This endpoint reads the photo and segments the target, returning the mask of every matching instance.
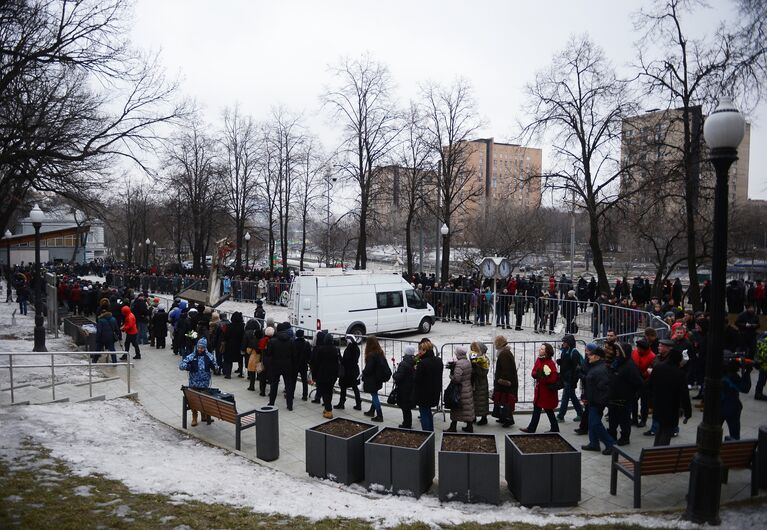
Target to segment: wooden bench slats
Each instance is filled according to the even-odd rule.
[[[613,453],[611,467],[610,493],[615,496],[617,492],[617,475],[618,471],[631,478],[634,483],[634,508],[641,507],[641,476],[687,472],[697,451],[697,445],[683,445],[643,449],[638,460],[616,446]],[[724,471],[722,479],[726,483],[727,471],[731,468],[751,468],[751,490],[752,496],[756,495],[758,490],[756,461],[757,447],[757,440],[732,440],[723,443],[720,450],[720,457],[722,461]]]
[[[187,410],[196,410],[203,414],[214,417],[226,422],[234,424],[236,429],[236,449],[240,451],[241,445],[241,431],[247,428],[255,427],[256,423],[255,409],[244,413],[237,413],[236,404],[189,388],[183,387],[183,408],[182,425],[186,430],[187,414]]]

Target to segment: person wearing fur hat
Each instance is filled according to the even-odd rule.
[[[487,378],[489,370],[489,360],[486,354],[487,348],[484,343],[472,342],[470,346],[469,358],[472,366],[472,376],[473,398],[475,415],[481,417],[476,425],[483,425],[487,424],[487,416],[489,413],[489,386]]]
[[[211,370],[219,368],[212,353],[207,350],[207,340],[203,338],[198,340],[194,351],[183,358],[178,366],[180,370],[189,372],[188,388],[199,390],[204,390],[210,387],[211,374]],[[192,409],[192,422],[191,424],[194,428],[198,423],[198,411]],[[208,416],[203,413],[202,420],[210,424],[213,420]]]
[[[358,337],[353,335],[347,335],[345,337],[347,344],[341,359],[342,373],[338,380],[340,391],[339,402],[333,408],[343,410],[344,408],[347,395],[347,389],[351,388],[354,394],[355,400],[354,410],[361,410],[361,398],[359,388],[359,382],[360,372],[359,365],[360,351]]]
[[[466,349],[462,346],[457,346],[454,351],[455,361],[452,365],[450,376],[451,381],[460,385],[460,406],[450,410],[451,422],[449,428],[444,432],[456,432],[458,421],[466,422],[466,427],[461,429],[465,432],[473,432],[473,423],[475,419],[472,384],[471,385],[472,371],[471,362],[468,358]]]
[[[250,318],[245,327],[245,332],[243,341],[244,345],[244,349],[247,355],[247,370],[249,385],[246,390],[255,391],[255,384],[258,366],[261,362],[261,356],[258,350],[258,343],[263,334],[259,321]]]
[[[497,421],[502,424],[502,427],[507,428],[515,424],[513,415],[518,397],[518,374],[514,356],[505,337],[498,335],[494,341],[496,352],[496,360],[493,399],[494,405],[494,416],[497,416]]]
[[[275,330],[273,327],[267,327],[264,331],[264,336],[258,341],[257,349],[261,356],[261,362],[259,367],[258,364],[256,370],[257,374],[257,378],[259,382],[259,396],[266,396],[266,387],[269,380],[269,374],[267,364],[264,357],[270,339],[274,336]]]

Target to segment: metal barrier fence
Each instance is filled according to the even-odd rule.
[[[290,287],[290,282],[235,280],[221,279],[221,293],[229,293],[231,300],[241,302],[254,302],[259,299],[271,304],[287,306],[288,300],[288,294]],[[185,289],[192,288],[206,292],[208,288],[208,278],[197,278],[181,276],[160,276],[154,275],[128,276],[113,272],[112,279],[112,286],[119,288],[130,287],[157,293],[174,295]]]
[[[56,386],[67,382],[56,380],[56,368],[88,368],[88,377],[89,397],[93,398],[93,385],[118,379],[117,377],[111,377],[104,379],[93,380],[93,364],[91,355],[97,352],[65,351],[66,352],[0,352],[0,356],[8,356],[9,364],[0,368],[7,368],[9,372],[11,403],[15,403],[15,390],[20,387],[14,386],[14,370],[18,370],[34,368],[50,368],[51,372],[50,386],[52,397],[52,401],[56,401]],[[14,364],[14,357],[21,356],[50,357],[50,364]],[[73,355],[87,355],[88,364],[80,363],[56,363],[55,355],[61,355],[69,357]],[[131,394],[131,370],[132,362],[126,362],[110,363],[106,366],[112,367],[127,366],[127,374],[126,378],[127,388],[127,393]],[[102,354],[111,354],[117,352],[98,352]]]
[[[490,299],[483,293],[476,294],[462,291],[425,291],[424,298],[435,308],[435,317],[444,322],[456,322],[481,326],[494,326],[506,329],[532,329],[538,332],[548,332],[552,334],[568,333],[586,335],[591,334],[594,338],[604,336],[610,328],[620,335],[632,334],[654,322],[655,317],[646,311],[621,306],[553,297],[533,297],[521,295],[498,294],[494,302],[491,294]]]

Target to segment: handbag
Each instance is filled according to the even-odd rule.
[[[446,409],[455,409],[460,407],[461,403],[461,383],[451,381],[448,385],[444,392],[443,397],[443,404]]]
[[[397,404],[398,396],[398,388],[395,386],[389,394],[387,398],[387,403],[391,405],[395,405]]]
[[[564,387],[564,382],[562,378],[558,376],[556,381],[553,383],[548,384],[547,386],[551,391],[558,392],[558,391],[563,389]]]

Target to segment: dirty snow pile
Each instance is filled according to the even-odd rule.
[[[427,496],[417,499],[373,494],[358,486],[349,487],[309,478],[295,478],[267,468],[224,450],[206,445],[151,418],[140,405],[128,400],[72,404],[68,403],[0,408],[0,457],[12,466],[25,467],[22,442],[26,439],[50,449],[53,457],[63,460],[78,475],[102,474],[108,478],[120,480],[137,493],[165,494],[178,501],[201,498],[201,479],[206,501],[249,508],[256,512],[308,517],[314,519],[333,517],[362,518],[380,527],[418,521],[434,525],[468,522],[489,523],[501,521],[537,524],[558,524],[576,527],[586,524],[614,525],[618,523],[671,528],[696,528],[676,517],[635,514],[591,518],[580,515],[548,515],[537,509],[526,509],[508,502],[500,507],[457,503],[441,504],[435,497]],[[767,512],[754,508],[723,512],[723,528],[767,527]]]

